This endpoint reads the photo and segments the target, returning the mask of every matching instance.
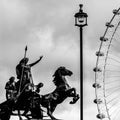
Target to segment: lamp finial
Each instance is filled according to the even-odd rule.
[[[80,9],[80,12],[83,12],[82,8],[83,6],[83,4],[81,4],[79,5]]]

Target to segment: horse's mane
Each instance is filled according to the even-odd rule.
[[[62,78],[61,78],[57,76],[58,77],[55,76],[53,80],[53,84],[54,82],[55,86],[59,86],[61,83]]]
[[[62,85],[60,84],[65,82],[64,81],[60,72],[60,68],[62,67],[58,68],[55,72],[53,76],[54,77],[53,82],[55,85],[56,86]]]

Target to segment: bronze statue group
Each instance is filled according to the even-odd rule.
[[[79,94],[76,93],[76,89],[75,88],[70,86],[67,81],[65,77],[66,76],[70,76],[74,73],[63,66],[58,67],[58,68],[53,75],[53,82],[56,87],[56,88],[53,92],[43,95],[40,94],[40,90],[42,86],[43,88],[43,83],[40,82],[39,84],[35,85],[34,84],[31,71],[31,67],[32,67],[38,63],[40,62],[43,57],[44,56],[40,56],[40,58],[36,61],[34,63],[28,64],[29,58],[26,57],[26,53],[27,49],[26,47],[24,57],[19,63],[16,67],[16,72],[17,78],[18,80],[16,81],[14,76],[10,77],[8,82],[7,82],[5,86],[6,92],[6,101],[0,104],[0,120],[10,120],[10,116],[15,114],[13,112],[16,110],[18,110],[18,115],[20,119],[21,120],[24,115],[28,120],[32,118],[37,119],[44,119],[44,117],[45,117],[43,113],[45,112],[42,108],[42,107],[46,108],[47,115],[53,120],[57,120],[58,119],[53,116],[53,113],[57,105],[63,102],[67,97],[71,97],[73,98],[72,101],[68,102],[71,104],[75,104],[78,100],[79,98]],[[21,115],[20,111],[22,110],[23,111],[22,115]]]
[[[15,78],[14,76],[10,77],[8,82],[7,82],[5,86],[6,92],[6,99],[9,100],[7,99],[12,99],[13,97],[13,100],[15,96],[21,92],[22,88],[24,88],[25,85],[31,83],[31,84],[33,83],[31,71],[31,67],[32,67],[38,63],[42,58],[44,56],[40,56],[40,57],[37,61],[33,62],[35,63],[27,64],[29,60],[29,58],[23,58],[16,67],[16,73],[18,81],[16,82],[15,83]],[[29,90],[30,89],[28,85],[25,90]],[[37,89],[38,92],[38,87]],[[37,87],[39,86],[35,86]]]

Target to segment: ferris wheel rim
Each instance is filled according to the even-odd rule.
[[[104,70],[103,74],[104,76],[103,81],[104,85],[103,83],[104,87],[103,85],[103,90],[104,94],[103,92],[104,96],[104,100],[105,104],[104,104],[106,108],[107,115],[109,120],[111,120],[108,110],[107,103],[106,105],[105,92],[105,82],[104,84],[105,79],[105,72],[107,59],[109,51],[110,44],[109,42],[108,53],[106,54],[105,61],[104,69],[103,72]],[[109,27],[108,25],[103,35],[103,39],[105,37],[108,31]],[[95,87],[95,95],[96,99],[100,99],[99,98],[97,94],[98,90],[97,92],[97,87]],[[96,69],[98,66],[100,57],[98,54],[96,64]],[[103,46],[104,41],[101,41],[100,46],[98,52],[101,52],[102,44]],[[115,18],[117,14],[115,14],[114,14],[109,23],[111,24],[114,19]],[[97,105],[98,113],[101,114],[101,111],[98,102]],[[97,85],[97,72],[95,72],[95,82]],[[116,31],[114,31],[112,35],[113,37]],[[112,43],[113,38],[111,38],[110,40]],[[117,11],[118,14],[118,11],[120,11],[120,7]],[[117,29],[117,28],[119,25],[117,25],[115,29]],[[102,120],[104,118],[98,118]],[[120,20],[119,23],[120,24]]]

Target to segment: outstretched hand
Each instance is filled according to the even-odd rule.
[[[43,57],[44,56],[40,56],[40,61]]]

